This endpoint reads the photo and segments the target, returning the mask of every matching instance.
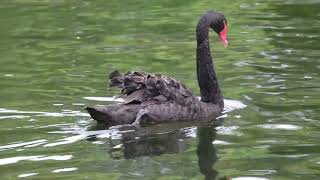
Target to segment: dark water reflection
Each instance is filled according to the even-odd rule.
[[[236,179],[318,179],[320,172],[319,144],[320,130],[320,83],[319,74],[320,2],[316,0],[299,1],[295,0],[238,0],[213,1],[205,0],[150,1],[144,0],[133,1],[69,0],[44,1],[30,0],[2,0],[0,4],[0,140],[0,179],[30,178],[35,179],[215,179],[231,178]],[[164,125],[151,127],[135,131],[98,128],[82,109],[86,106],[110,104],[110,98],[101,98],[114,96],[118,91],[113,89],[106,89],[105,82],[106,73],[116,68],[121,71],[132,70],[140,70],[164,73],[182,81],[195,92],[199,91],[197,86],[195,68],[195,27],[198,17],[209,8],[223,11],[228,18],[230,47],[226,50],[219,44],[215,35],[210,34],[217,71],[224,95],[228,99],[238,100],[226,105],[235,105],[224,116],[222,125],[201,126],[196,124]],[[245,103],[248,107],[237,110],[239,102]]]
[[[173,154],[182,153],[188,150],[191,145],[187,141],[193,138],[191,137],[196,135],[198,140],[198,144],[196,149],[196,153],[198,158],[199,171],[204,175],[205,179],[210,180],[215,180],[218,175],[218,171],[214,167],[215,162],[218,160],[217,151],[213,143],[216,139],[216,135],[217,133],[215,128],[222,124],[221,118],[218,122],[208,124],[208,123],[197,124],[199,126],[194,126],[195,124],[190,122],[188,123],[184,123],[164,124],[136,129],[131,127],[120,127],[114,129],[120,130],[121,138],[113,142],[111,139],[107,144],[112,147],[109,151],[110,156],[114,159],[133,159],[141,157],[146,157],[159,156],[167,154]],[[97,136],[95,135],[86,139],[93,142],[98,140]],[[227,179],[227,177],[219,178],[220,179]]]
[[[217,155],[216,150],[212,142],[214,142],[216,138],[216,130],[213,128],[209,126],[210,127],[201,127],[198,129],[198,133],[197,135],[199,140],[197,148],[197,154],[199,161],[199,166],[200,172],[204,175],[206,180],[215,180],[218,174],[217,170],[213,169],[214,168],[214,164],[217,160],[218,159]]]

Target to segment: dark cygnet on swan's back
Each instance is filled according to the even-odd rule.
[[[142,123],[151,124],[165,122],[171,122],[193,120],[198,121],[216,118],[222,111],[224,106],[223,97],[218,82],[214,68],[210,51],[210,46],[208,36],[209,28],[212,28],[219,36],[222,43],[226,48],[228,44],[227,37],[227,20],[223,14],[215,11],[208,11],[200,18],[196,30],[197,45],[196,56],[197,75],[201,96],[200,100],[188,89],[180,82],[172,78],[159,74],[151,74],[143,72],[128,72],[124,75],[120,74],[117,70],[112,72],[109,77],[110,86],[121,88],[121,93],[124,100],[124,103],[116,103],[103,107],[87,107],[86,109],[90,114],[92,118],[109,126],[128,124],[138,125]]]

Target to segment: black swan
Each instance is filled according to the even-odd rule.
[[[93,119],[108,126],[122,125],[127,124],[137,125],[142,124],[151,124],[165,122],[187,121],[188,120],[198,121],[216,118],[222,111],[224,107],[224,103],[223,98],[213,66],[208,35],[210,26],[218,35],[226,48],[228,44],[227,37],[227,20],[223,14],[215,11],[208,11],[200,18],[196,29],[197,45],[196,56],[197,74],[201,97],[201,101],[189,91],[184,85],[175,79],[158,74],[150,74],[143,72],[128,72],[122,76],[117,70],[112,72],[109,77],[110,78],[109,85],[120,88],[124,103],[117,103],[104,107],[87,107],[86,109]]]

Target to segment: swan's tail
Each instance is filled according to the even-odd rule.
[[[95,108],[90,107],[86,107],[85,110],[87,110],[91,117],[99,123],[103,123],[107,125],[111,125],[111,121],[112,119],[110,113],[107,108],[99,107],[93,107]]]
[[[136,118],[138,112],[141,108],[141,104],[130,104],[126,105],[122,104],[115,104],[111,105],[102,107],[86,107],[85,110],[87,110],[91,117],[99,123],[100,123],[104,124],[108,126],[112,126],[126,124],[131,124]]]

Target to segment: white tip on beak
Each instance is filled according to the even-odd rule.
[[[226,39],[224,42],[223,40],[224,47],[227,48],[228,46],[228,41]]]

